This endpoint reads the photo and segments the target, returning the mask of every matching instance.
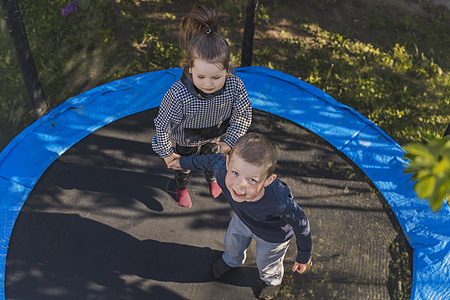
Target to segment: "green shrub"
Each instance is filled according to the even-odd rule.
[[[406,146],[405,149],[407,152],[404,157],[410,160],[404,172],[413,174],[412,179],[417,181],[414,185],[414,190],[419,197],[428,200],[431,208],[435,211],[439,210],[443,204],[443,200],[446,196],[448,201],[450,201],[450,135],[442,138],[436,138],[423,133],[426,144],[418,143],[413,143]]]

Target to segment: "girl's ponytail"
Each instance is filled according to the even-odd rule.
[[[194,5],[192,10],[182,19],[180,26],[180,32],[179,37],[181,46],[187,55],[185,65],[190,67],[196,58],[202,59],[212,63],[220,63],[228,71],[230,67],[230,49],[227,41],[218,31],[220,27],[225,21],[229,19],[226,15],[218,13],[212,6],[206,3],[199,2]]]

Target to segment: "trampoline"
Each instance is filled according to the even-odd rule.
[[[0,240],[0,299],[253,299],[252,290],[258,279],[252,243],[247,263],[217,281],[212,278],[211,265],[223,249],[223,237],[232,212],[224,198],[211,199],[202,173],[194,174],[190,189],[194,204],[192,209],[181,208],[175,203],[173,175],[151,149],[150,140],[154,133],[153,120],[162,97],[172,83],[180,78],[181,69],[171,69],[133,76],[103,85],[71,98],[25,129],[0,154],[1,235]],[[244,82],[254,109],[254,119],[250,130],[265,133],[274,139],[280,150],[280,159],[276,173],[287,182],[311,222],[314,268],[304,276],[289,273],[295,254],[295,247],[291,246],[285,260],[286,272],[280,299],[303,297],[310,299],[390,299],[395,291],[393,258],[396,246],[407,239],[413,250],[411,299],[444,299],[450,297],[450,250],[449,207],[445,204],[438,213],[432,213],[427,202],[416,198],[408,175],[402,173],[404,162],[402,148],[371,122],[352,109],[340,104],[322,91],[287,74],[260,67],[237,68],[236,73]]]

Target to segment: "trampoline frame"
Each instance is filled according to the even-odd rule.
[[[413,250],[413,282],[411,299],[441,299],[450,298],[450,208],[445,202],[439,212],[435,213],[429,207],[428,202],[418,198],[413,191],[413,184],[410,180],[411,176],[403,173],[406,161],[402,158],[405,152],[397,143],[372,122],[353,109],[340,103],[321,90],[288,74],[262,67],[236,68],[236,75],[243,80],[253,107],[288,119],[310,130],[323,138],[353,161],[370,179],[388,202]],[[46,169],[60,156],[73,145],[94,131],[120,118],[152,108],[158,107],[164,94],[181,75],[181,68],[175,68],[132,76],[102,85],[69,99],[26,128],[10,142],[0,154],[0,299],[5,299],[5,276],[7,251],[14,224],[21,209],[32,189]],[[113,101],[116,97],[121,101]]]

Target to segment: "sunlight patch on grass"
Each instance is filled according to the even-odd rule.
[[[449,99],[449,74],[422,53],[408,51],[406,47],[397,43],[388,51],[383,51],[371,44],[348,38],[342,35],[328,32],[316,24],[300,24],[300,28],[305,32],[303,36],[292,37],[286,34],[279,34],[280,47],[276,48],[267,46],[257,48],[254,59],[260,64],[293,74],[298,73],[300,78],[327,92],[337,100],[354,108],[373,121],[400,143],[405,143],[418,140],[420,128],[434,135],[440,135],[450,121],[450,108],[444,105],[442,99]],[[419,125],[408,120],[420,118],[428,120]],[[424,110],[417,110],[417,104],[425,104]]]

